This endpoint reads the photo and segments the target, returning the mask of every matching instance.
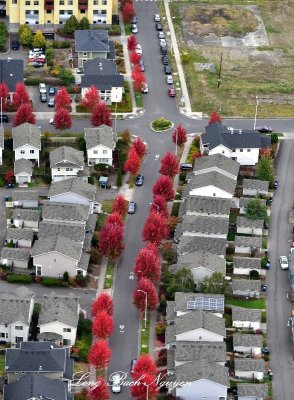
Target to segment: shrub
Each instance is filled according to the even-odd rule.
[[[69,275],[67,271],[66,270],[63,274],[63,280],[64,282],[68,282],[69,280]]]
[[[117,172],[116,185],[117,187],[121,187],[122,185],[122,169],[120,168],[118,168]]]
[[[109,29],[108,34],[111,36],[120,36],[121,34],[121,29],[119,25],[111,25],[113,26]]]
[[[32,283],[32,276],[28,275],[14,274],[9,273],[8,275],[7,273],[7,281],[10,283],[28,283],[28,284]]]
[[[259,272],[255,270],[251,270],[250,273],[250,278],[255,279],[253,280],[259,279]]]
[[[94,185],[95,184],[95,180],[93,176],[89,176],[88,179],[88,183]]]
[[[261,264],[261,268],[264,269],[265,269],[266,266],[268,262],[268,260],[265,256],[263,259],[262,257]]]
[[[172,122],[162,117],[160,117],[152,122],[152,128],[157,131],[160,131],[168,129],[172,127]]]
[[[75,277],[75,281],[79,287],[86,287],[89,281],[89,277],[87,276],[78,275]]]
[[[40,81],[41,83],[41,78],[38,76],[33,76],[35,77],[30,77],[25,79],[25,84],[28,86],[34,86],[39,85]]]
[[[108,171],[109,167],[109,165],[104,163],[99,163],[95,165],[94,168],[97,172],[106,171]]]
[[[277,133],[272,133],[271,136],[271,143],[274,144],[278,142],[279,138]]]
[[[176,262],[176,255],[175,251],[174,251],[171,243],[169,242],[167,242],[163,244],[162,248],[162,252],[164,261],[169,262],[167,263],[172,264]]]
[[[165,333],[166,329],[166,323],[162,322],[158,322],[155,327],[155,331],[157,335],[161,335]]]
[[[77,104],[76,107],[76,111],[82,113],[89,113],[89,111],[87,107],[81,104]]]
[[[55,286],[64,287],[68,287],[68,282],[61,281],[61,280],[57,278],[53,278],[49,277],[48,278],[44,278],[41,283],[44,286]]]
[[[171,216],[173,216],[177,217],[179,212],[180,204],[182,203],[178,202],[174,202],[172,206]]]

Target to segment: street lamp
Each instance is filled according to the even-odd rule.
[[[256,124],[258,109],[258,103],[259,105],[258,100],[258,96],[256,96],[256,104],[255,111],[254,126],[254,131],[256,128]]]
[[[141,292],[145,294],[145,314],[144,318],[145,324],[144,322],[145,329],[146,331],[147,317],[147,309],[148,295],[146,291],[139,289],[138,289],[135,291]]]
[[[157,207],[157,211],[158,213],[160,208],[159,205],[155,204],[154,202],[150,202],[149,205],[155,205],[153,206]]]

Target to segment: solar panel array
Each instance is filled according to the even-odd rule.
[[[197,310],[210,311],[214,311],[223,312],[224,310],[224,298],[220,297],[219,298],[213,297],[195,297],[194,299],[190,300],[187,301],[187,310]]]

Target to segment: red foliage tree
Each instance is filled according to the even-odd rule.
[[[135,376],[134,374],[134,378],[135,382],[138,378],[139,379],[139,383],[131,387],[131,395],[138,400],[146,400],[147,398],[147,389],[148,391],[148,399],[152,399],[157,398],[157,394],[159,393],[159,388],[155,376],[151,375],[147,372],[142,376]]]
[[[141,93],[142,87],[146,81],[146,79],[144,73],[141,71],[139,66],[137,65],[136,65],[133,70],[131,77],[133,81],[134,90]]]
[[[7,85],[3,82],[1,82],[0,85],[0,97],[2,100],[2,110],[7,110],[7,107],[9,103],[9,98],[8,100],[9,93],[9,89]]]
[[[133,1],[131,0],[121,0],[119,1],[121,8],[122,9],[125,5],[125,4],[129,3],[133,4]]]
[[[15,91],[13,95],[13,99],[12,103],[16,110],[17,109],[19,108],[21,104],[30,104],[30,98],[26,87],[24,83],[22,82],[20,82],[16,84]]]
[[[136,138],[134,142],[133,143],[133,147],[135,150],[138,156],[141,158],[146,154],[146,146],[142,140],[141,138]]]
[[[36,118],[30,105],[31,104],[21,104],[17,111],[13,122],[13,126],[15,127],[20,125],[26,122],[28,123],[35,124],[36,120]]]
[[[166,218],[161,214],[156,212],[151,212],[147,218],[145,223],[143,227],[142,236],[144,242],[149,242],[153,243],[157,246],[159,246],[163,239],[167,238],[169,233],[168,231]]]
[[[64,108],[58,108],[55,113],[54,116],[54,121],[55,129],[63,130],[68,129],[70,129],[72,125],[72,119],[70,115],[68,110]]]
[[[140,61],[141,57],[141,55],[136,53],[137,52],[133,51],[130,54],[130,62],[134,65],[138,65]]]
[[[55,96],[54,103],[55,109],[58,110],[59,108],[63,108],[69,110],[70,112],[71,108],[71,99],[66,88],[65,87],[61,87],[57,92]]]
[[[91,124],[96,127],[101,125],[103,124],[107,125],[111,127],[112,126],[111,113],[110,109],[106,106],[104,102],[100,102],[94,106],[91,116]]]
[[[169,214],[165,197],[164,197],[160,195],[156,195],[153,197],[153,201],[150,206],[150,212],[158,212],[162,214],[163,216],[167,217]]]
[[[119,225],[109,224],[105,224],[100,233],[99,244],[99,253],[106,256],[111,258],[115,258],[119,257],[124,248],[123,237],[123,227]]]
[[[123,196],[119,194],[116,198],[113,204],[112,208],[112,212],[114,212],[118,213],[122,216],[125,216],[127,213],[127,203]]]
[[[153,187],[153,194],[154,196],[159,195],[163,197],[168,201],[174,200],[173,199],[175,194],[173,186],[173,181],[168,176],[164,175],[158,178]]]
[[[156,376],[157,372],[157,367],[151,356],[148,354],[142,354],[138,359],[134,367],[133,372],[133,376],[139,376],[147,373],[153,376]]]
[[[210,116],[209,122],[208,123],[209,125],[214,123],[217,122],[222,123],[222,118],[217,112],[213,111]]]
[[[92,316],[95,317],[98,313],[103,311],[107,312],[108,315],[112,316],[113,314],[113,302],[111,298],[108,293],[104,292],[102,292],[96,299],[92,304]]]
[[[14,171],[12,170],[8,170],[5,175],[4,178],[5,183],[10,183],[14,182]]]
[[[130,173],[133,176],[135,176],[138,172],[140,168],[141,163],[141,159],[140,158],[133,147],[132,146],[128,154],[128,157],[125,163],[124,168],[125,171]]]
[[[100,98],[98,90],[94,85],[91,85],[88,90],[87,90],[81,102],[84,107],[86,107],[91,113],[94,108],[100,101]]]
[[[95,336],[100,340],[104,340],[108,338],[112,333],[114,328],[114,322],[112,316],[111,316],[105,311],[100,311],[96,316],[93,321],[92,326],[92,331]]]
[[[139,309],[142,313],[145,309],[146,300],[146,296],[145,293],[147,293],[147,309],[150,310],[155,310],[157,306],[158,300],[158,298],[156,288],[154,284],[149,279],[145,278],[141,278],[138,282],[137,286],[134,292],[133,293],[133,303],[137,309]]]
[[[172,179],[179,171],[179,161],[176,155],[170,152],[167,152],[163,157],[161,160],[161,167],[159,171],[162,175],[164,175],[168,176]]]
[[[107,341],[96,341],[91,347],[90,351],[88,355],[88,362],[93,365],[96,369],[101,369],[105,368],[109,365],[111,356],[111,350],[108,345]]]
[[[123,226],[123,221],[121,215],[118,213],[117,212],[109,214],[105,222],[105,224],[117,224],[121,226]]]
[[[136,47],[136,46],[138,43],[137,38],[133,34],[128,37],[128,41],[127,46],[129,51],[134,51]]]
[[[159,281],[160,277],[160,260],[158,252],[156,247],[153,243],[148,243],[145,248],[141,249],[136,259],[136,264],[134,268],[134,271],[138,279],[145,277],[154,282]]]
[[[178,125],[175,130],[172,137],[174,143],[178,145],[177,146],[181,147],[186,143],[187,139],[187,135],[186,130],[182,125]]]
[[[130,23],[132,18],[133,17],[137,14],[136,13],[134,6],[130,3],[126,3],[123,8],[122,11],[123,22],[126,23]]]
[[[101,378],[98,378],[95,384],[95,385],[89,387],[87,394],[88,395],[87,399],[92,400],[106,400],[110,399],[110,395],[107,383],[106,383],[105,379],[100,377]]]

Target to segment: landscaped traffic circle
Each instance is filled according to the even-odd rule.
[[[174,123],[172,121],[168,120],[163,117],[161,117],[157,119],[152,121],[150,125],[150,128],[155,132],[163,132],[168,130],[174,127]]]

